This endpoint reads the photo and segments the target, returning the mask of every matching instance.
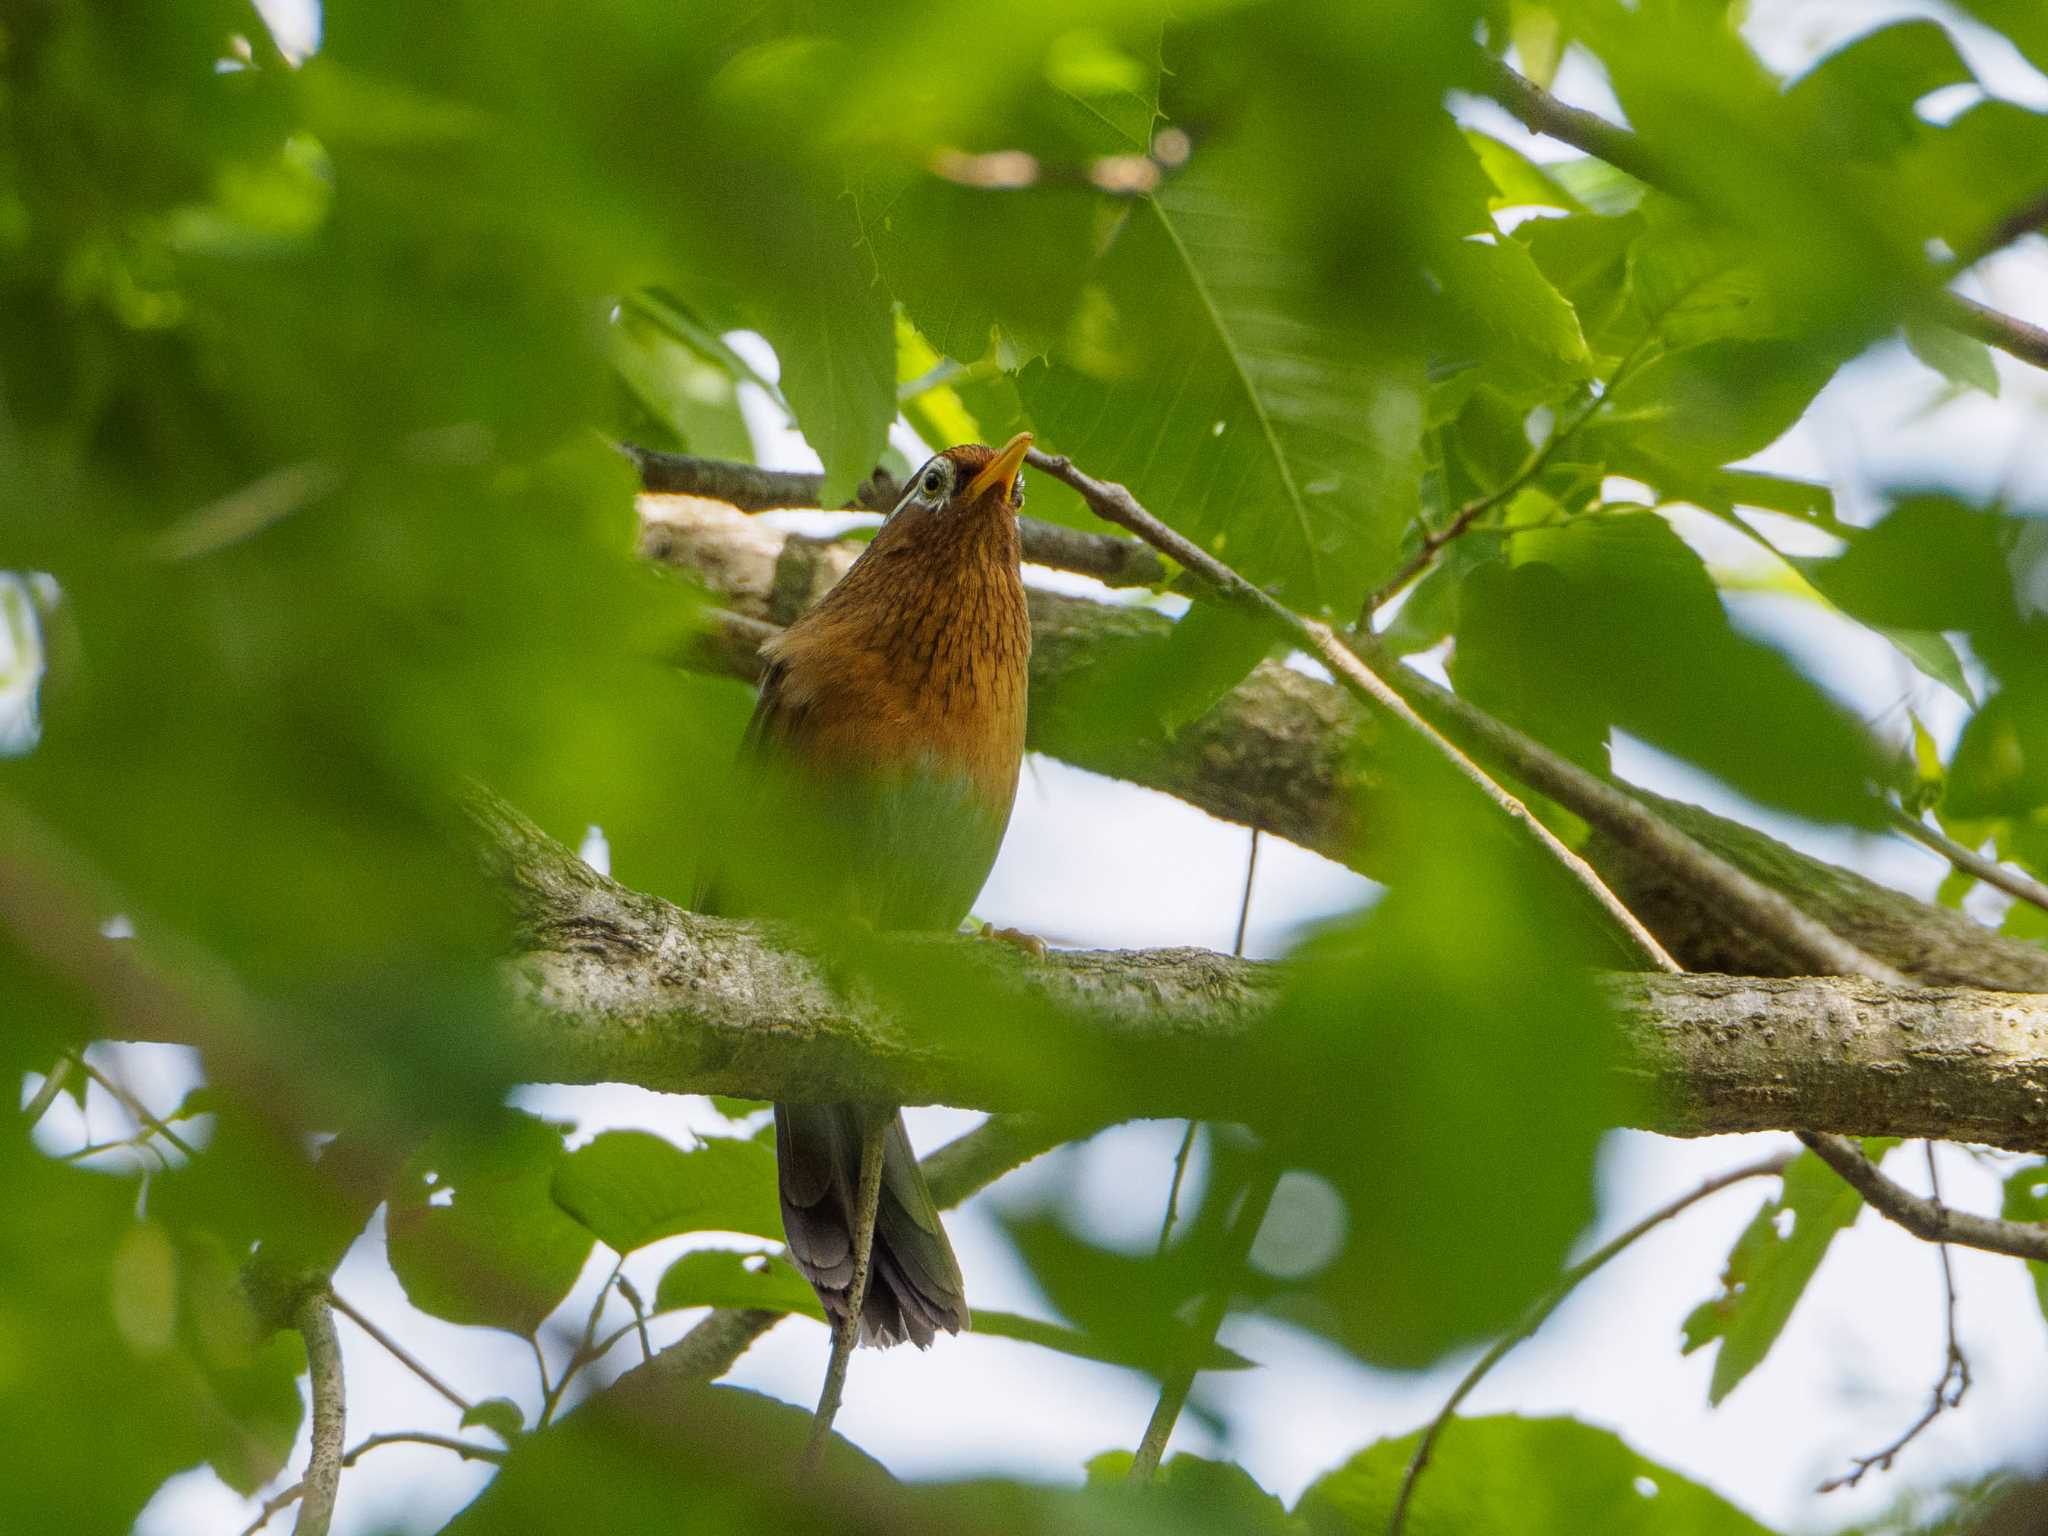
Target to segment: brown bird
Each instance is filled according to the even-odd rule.
[[[729,858],[706,910],[866,924],[878,929],[957,929],[992,868],[1012,810],[1024,746],[1030,627],[1021,575],[1016,513],[1029,434],[1018,434],[999,453],[979,444],[951,447],[922,465],[860,558],[819,602],[761,650],[768,667],[743,749],[755,811],[745,866]],[[850,1316],[863,1145],[881,1130],[880,1187],[858,1332],[862,1343],[930,1345],[938,1329],[955,1332],[969,1324],[961,1274],[897,1111],[853,1104],[777,1104],[775,1114],[782,1212],[790,1252],[842,1335]]]

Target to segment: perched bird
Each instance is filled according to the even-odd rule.
[[[859,559],[824,597],[761,651],[767,667],[743,749],[754,811],[746,858],[730,857],[702,907],[735,915],[777,915],[898,930],[958,928],[990,872],[1011,814],[1024,746],[1030,626],[1021,576],[1016,511],[1028,434],[1018,434],[999,452],[978,444],[951,447],[922,465]],[[961,1275],[897,1111],[850,1104],[778,1104],[775,1111],[781,1204],[790,1253],[838,1327],[846,1325],[855,1266],[855,1220],[864,1140],[888,1115],[868,1279],[858,1332],[864,1343],[929,1345],[940,1328],[953,1333],[969,1324]]]

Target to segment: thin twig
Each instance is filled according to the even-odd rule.
[[[1514,1329],[1496,1341],[1458,1383],[1448,1399],[1426,1427],[1406,1469],[1388,1525],[1388,1536],[1400,1536],[1416,1486],[1442,1433],[1460,1405],[1513,1348],[1531,1336],[1581,1283],[1648,1233],[1681,1214],[1696,1203],[1735,1184],[1758,1177],[1782,1175],[1793,1155],[1788,1152],[1718,1175],[1648,1215],[1585,1258],[1565,1271],[1555,1286],[1530,1308]]]
[[[22,1112],[24,1127],[31,1130],[38,1124],[65,1086],[75,1066],[74,1058],[69,1052],[58,1058]]]
[[[117,1100],[141,1128],[162,1138],[189,1159],[199,1156],[195,1149],[153,1113],[129,1090],[81,1054],[76,1059],[86,1074]]]
[[[1127,1474],[1128,1482],[1148,1483],[1157,1472],[1164,1450],[1199,1372],[1201,1358],[1211,1347],[1229,1308],[1237,1280],[1272,1201],[1283,1168],[1276,1160],[1254,1173],[1244,1189],[1242,1204],[1220,1253],[1213,1284],[1187,1338],[1185,1360],[1165,1382]]]
[[[1178,1203],[1198,1127],[1201,1122],[1191,1119],[1187,1123],[1173,1162],[1166,1203],[1155,1247],[1155,1258],[1164,1257],[1178,1216]]]
[[[1758,881],[1672,825],[1626,791],[1602,779],[1395,660],[1373,637],[1349,637],[1365,666],[1456,738],[1688,885],[1702,899],[1714,903],[1743,926],[1769,939],[1816,974],[1855,975],[1890,985],[1904,985],[1904,978],[1805,912],[1782,893]]]
[[[1155,1258],[1165,1255],[1177,1218],[1179,1200],[1199,1123],[1191,1119],[1187,1123],[1173,1162],[1166,1204],[1155,1249]],[[1261,830],[1255,826],[1251,831],[1232,952],[1238,959],[1243,957],[1254,888],[1261,840]]]
[[[1264,620],[1279,633],[1324,663],[1341,687],[1366,704],[1394,717],[1446,760],[1454,771],[1514,822],[1555,861],[1561,865],[1628,943],[1636,958],[1650,968],[1677,973],[1677,963],[1581,857],[1568,848],[1521,803],[1429,724],[1328,625],[1295,613],[1214,556],[1159,521],[1121,484],[1099,480],[1076,468],[1068,459],[1031,450],[1026,461],[1079,492],[1097,515],[1128,530],[1186,568],[1214,600]]]
[[[1959,1407],[1971,1384],[1970,1368],[1959,1343],[1957,1293],[1949,1245],[1941,1242],[1937,1246],[1943,1281],[1945,1302],[1945,1354],[1942,1374],[1935,1383],[1927,1409],[1905,1432],[1877,1453],[1852,1457],[1852,1470],[1822,1483],[1817,1491],[1824,1493],[1856,1486],[1870,1470],[1888,1471],[1900,1453],[1945,1411]],[[1924,1143],[1932,1200],[1941,1200],[1934,1142]]]
[[[1255,826],[1251,831],[1247,861],[1232,951],[1234,957],[1243,958],[1261,841],[1261,830]]]
[[[1937,1199],[1916,1195],[1883,1174],[1854,1141],[1844,1136],[1804,1131],[1796,1133],[1803,1144],[1823,1159],[1875,1209],[1908,1232],[1929,1242],[1946,1243],[2048,1263],[2048,1225],[1991,1218],[1947,1207]]]
[[[408,1351],[378,1325],[338,1293],[330,1290],[330,1298],[335,1309],[347,1318],[421,1380],[466,1416],[472,1411],[472,1404]]]
[[[1636,134],[1589,111],[1566,104],[1482,50],[1475,50],[1478,60],[1477,88],[1509,111],[1528,129],[1569,144],[1643,181],[1685,197],[1689,191]],[[2021,320],[1944,289],[1932,296],[1934,314],[1944,324],[2034,366],[2048,369],[2048,329]],[[1994,227],[1993,234],[1940,275],[1950,276],[2038,226],[2044,202],[2038,197]]]
[[[544,1353],[541,1347],[537,1333],[530,1333],[525,1336],[536,1364],[537,1371],[543,1402],[547,1399],[552,1389]]]
[[[765,469],[754,465],[647,449],[621,442],[618,449],[636,465],[645,490],[695,495],[726,503],[746,512],[820,508],[824,480],[823,474]],[[1154,587],[1166,583],[1170,572],[1152,551],[1130,540],[1020,516],[1018,523],[1023,559],[1029,563],[1091,576],[1113,587]],[[857,489],[854,500],[843,509],[888,513],[901,497],[901,487],[890,473],[878,467]]]
[[[621,1254],[608,1275],[592,1305],[582,1333],[568,1361],[552,1387],[545,1390],[538,1425],[543,1427],[551,1421],[571,1381],[581,1368],[601,1357],[603,1350],[595,1348],[596,1334],[606,1302],[622,1271],[625,1256]],[[605,1341],[604,1349],[608,1349],[618,1336],[616,1333]]]
[[[846,1299],[846,1311],[835,1329],[828,1369],[808,1440],[800,1458],[799,1469],[806,1476],[817,1469],[841,1403],[849,1361],[859,1336],[870,1273],[873,1237],[878,1210],[886,1140],[891,1126],[891,1117],[880,1112],[871,1112],[872,1123],[865,1128],[861,1148],[860,1173],[854,1218],[852,1272]]]
[[[1481,516],[1511,499],[1540,475],[1563,445],[1587,425],[1648,351],[1648,341],[1639,345],[1619,363],[1603,387],[1592,394],[1569,420],[1557,423],[1525,461],[1502,485],[1466,503],[1442,529],[1425,529],[1417,552],[1366,598],[1356,625],[1369,630],[1375,612],[1428,569],[1443,548],[1466,533]]]
[[[616,1280],[617,1289],[627,1302],[634,1315],[634,1327],[639,1334],[643,1355],[643,1363],[652,1357],[653,1351],[648,1325],[648,1315],[640,1294],[627,1277],[620,1273]],[[609,1348],[608,1343],[599,1355]]]
[[[2048,911],[2048,885],[1964,845],[1902,809],[1894,806],[1888,808],[1894,826],[1904,835],[1918,842],[1949,862],[1953,867],[2024,902]]]
[[[295,1536],[326,1536],[330,1526],[341,1474],[345,1428],[345,1396],[340,1348],[334,1323],[330,1295],[323,1286],[309,1288],[296,1306],[295,1320],[306,1346],[312,1405],[311,1449],[298,1518],[294,1528]]]
[[[344,1470],[352,1467],[367,1451],[394,1444],[419,1444],[451,1450],[465,1460],[480,1460],[502,1465],[508,1453],[498,1448],[452,1437],[423,1431],[398,1431],[372,1435],[347,1452],[339,1463]],[[241,1536],[254,1536],[277,1514],[304,1496],[305,1484],[301,1480],[273,1496],[261,1507],[255,1519],[242,1531]]]

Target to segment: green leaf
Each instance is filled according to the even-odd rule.
[[[875,279],[872,255],[860,246],[861,233],[850,199],[817,194],[802,201],[791,245],[780,253],[776,281],[763,284],[755,299],[759,328],[775,348],[782,367],[780,386],[806,439],[824,463],[825,484],[820,498],[827,507],[844,504],[880,460],[896,412],[894,327],[887,292]]]
[[[657,1286],[654,1307],[658,1313],[701,1306],[755,1308],[798,1314],[823,1322],[824,1310],[809,1282],[782,1255],[704,1248],[682,1254],[664,1272]]]
[[[1608,736],[1614,713],[1612,702],[1584,686],[1587,670],[1574,639],[1582,614],[1580,590],[1558,566],[1540,560],[1518,563],[1497,559],[1471,568],[1457,594],[1456,642],[1447,671],[1456,690],[1486,711],[1532,734],[1583,767],[1604,777],[1608,769]]]
[[[258,1326],[226,1246],[210,1234],[161,1214],[137,1221],[138,1181],[64,1167],[16,1136],[0,1139],[0,1330],[0,1460],[5,1464],[10,1507],[30,1512],[36,1528],[84,1532],[126,1532],[163,1480],[206,1461],[237,1491],[253,1491],[281,1471],[303,1414],[297,1383],[305,1362],[296,1333],[273,1334]],[[193,1177],[185,1168],[153,1180],[152,1209],[169,1186]]]
[[[525,1431],[525,1420],[523,1412],[517,1403],[506,1397],[492,1397],[474,1403],[461,1417],[460,1426],[464,1428],[479,1426],[488,1430],[509,1446]]]
[[[410,1158],[390,1192],[388,1223],[390,1263],[413,1305],[447,1321],[531,1335],[573,1288],[593,1245],[590,1232],[564,1215],[551,1196],[551,1184],[565,1156],[562,1127],[508,1108],[468,1126],[440,1132]]]
[[[1945,86],[1976,82],[1945,27],[1926,19],[1903,20],[1862,34],[1827,55],[1791,84],[1786,93],[1786,106],[1827,153],[1841,158],[1882,159],[1927,131],[1913,109],[1922,98]]]
[[[1517,1536],[1575,1536],[1598,1531],[1604,1536],[1767,1536],[1767,1530],[1708,1488],[1637,1453],[1612,1432],[1565,1418],[1534,1419],[1504,1416],[1453,1419],[1446,1425],[1413,1498],[1406,1525],[1409,1536],[1469,1536],[1513,1532]],[[1384,1536],[1409,1461],[1419,1441],[1419,1433],[1371,1445],[1308,1487],[1295,1511],[1313,1536]]]
[[[1206,152],[1156,195],[1133,208],[1097,269],[1079,319],[1049,363],[1033,363],[1017,377],[1020,393],[1039,433],[1102,477],[1122,480],[1166,522],[1301,606],[1349,613],[1390,563],[1398,533],[1416,506],[1420,478],[1421,368],[1330,309],[1311,266],[1286,229],[1241,196],[1244,179],[1260,173],[1227,153]]]
[[[1996,365],[1986,344],[1949,326],[1927,321],[1909,320],[1904,329],[1905,338],[1915,357],[1959,388],[1975,389],[1995,398],[2000,393],[2000,381]]]
[[[1711,469],[1762,451],[1794,425],[1835,371],[1838,359],[1809,345],[1778,341],[1722,340],[1691,346],[1657,357],[1616,386],[1603,412],[1586,434],[1621,472],[1662,485],[1660,462],[1668,461],[1688,470]]]
[[[1271,1027],[1275,1059],[1288,1062],[1286,1074],[1248,1074],[1245,1088],[1265,1093],[1255,1123],[1274,1153],[1323,1186],[1322,1214],[1297,1239],[1310,1258],[1302,1272],[1252,1288],[1266,1310],[1335,1339],[1366,1360],[1406,1368],[1422,1366],[1460,1342],[1506,1326],[1552,1278],[1588,1215],[1592,1158],[1603,1128],[1628,1111],[1590,1088],[1603,1080],[1613,1041],[1586,968],[1611,952],[1608,933],[1594,929],[1553,868],[1505,841],[1439,763],[1393,759],[1399,790],[1386,798],[1384,834],[1395,854],[1388,895],[1369,913],[1329,927],[1295,955]],[[1391,1165],[1408,1171],[1392,1184],[1369,1171]],[[1458,1030],[1432,1029],[1428,1020],[1454,1017]]]
[[[1529,206],[1553,208],[1571,212],[1584,212],[1584,204],[1551,176],[1547,167],[1537,164],[1517,149],[1484,132],[1468,128],[1463,133],[1497,192],[1490,205],[1496,209]]]
[[[1045,354],[1070,319],[1078,303],[1095,245],[1095,198],[1075,187],[990,191],[956,185],[917,169],[869,183],[860,194],[861,221],[886,285],[913,322],[941,353],[965,363],[987,354],[998,326],[1025,356]]]
[[[1529,220],[1519,227],[1513,237],[1525,247],[1542,275],[1573,306],[1585,341],[1599,356],[1617,361],[1641,341],[1645,327],[1629,288],[1629,251],[1648,225],[1639,213],[1611,217],[1587,213],[1556,219]]]
[[[2026,815],[2048,803],[2048,724],[2022,706],[2009,691],[1991,695],[1966,723],[1952,758],[1940,806],[1943,817],[1966,820]]]
[[[1249,1536],[1298,1536],[1302,1529],[1278,1498],[1264,1489],[1238,1464],[1178,1453],[1163,1461],[1149,1484],[1135,1487],[1127,1481],[1134,1454],[1115,1449],[1092,1456],[1086,1465],[1088,1487],[1131,1513],[1165,1517],[1166,1528],[1227,1530]]]
[[[1939,239],[1958,254],[1974,252],[2001,238],[2006,222],[2038,196],[2039,167],[2048,149],[2048,115],[1994,97],[1969,108],[1938,131],[1923,131],[1892,167],[1891,200],[1902,223],[1925,239]]]
[[[610,1131],[565,1157],[552,1179],[556,1204],[620,1255],[677,1233],[718,1230],[779,1239],[782,1229],[773,1149],[756,1141],[712,1136],[686,1151],[659,1136],[639,1131]]]
[[[1604,728],[1618,727],[1699,765],[1757,799],[1809,815],[1874,826],[1879,813],[1868,791],[1881,762],[1865,729],[1777,651],[1736,632],[1700,556],[1657,514],[1600,515],[1519,534],[1509,544],[1517,575],[1492,574],[1478,594],[1460,604],[1460,653],[1453,654],[1456,685],[1506,711],[1540,736],[1594,766]],[[1468,624],[1476,643],[1471,654],[1461,654]]]
[[[2039,1223],[2048,1222],[2048,1160],[2023,1165],[2005,1176],[2001,1216],[2008,1221]],[[2028,1261],[2027,1266],[2043,1316],[2048,1318],[2048,1265],[2038,1261]]]
[[[2024,534],[2037,525],[1943,495],[1907,495],[1829,564],[1816,565],[1811,575],[1844,610],[1874,625],[1969,632],[2012,628],[2018,621],[2014,591],[2025,571],[2017,552]]]
[[[1654,206],[1658,215],[1628,250],[1630,287],[1639,313],[1671,347],[1681,348],[1712,341],[1768,338],[1784,323],[1770,299],[1768,278],[1751,260],[1748,246],[1698,215],[1661,200]]]
[[[1947,636],[1937,631],[1919,631],[1875,626],[1901,654],[1926,676],[1946,686],[1966,703],[1975,704],[1977,700],[1960,655]]]
[[[630,301],[623,304],[610,332],[612,362],[638,409],[662,429],[666,442],[650,443],[710,457],[749,461],[754,457],[752,438],[739,406],[735,378],[721,363],[692,347],[661,322],[664,308]]]
[[[1555,398],[1592,374],[1592,360],[1573,309],[1543,275],[1523,245],[1511,240],[1493,242],[1466,240],[1449,244],[1430,262],[1452,320],[1445,343],[1459,355],[1479,358],[1493,387],[1510,396],[1534,401]]]
[[[1852,1224],[1862,1209],[1862,1198],[1811,1152],[1801,1152],[1787,1168],[1780,1197],[1765,1204],[1734,1244],[1722,1277],[1720,1294],[1695,1309],[1684,1324],[1684,1353],[1719,1340],[1709,1391],[1709,1402],[1718,1405],[1763,1359],[1782,1332],[1836,1234]]]

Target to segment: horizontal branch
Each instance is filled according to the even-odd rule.
[[[513,894],[524,950],[507,968],[522,1003],[513,1026],[518,1071],[539,1081],[630,1081],[649,1088],[793,1100],[844,1099],[1082,1115],[1232,1116],[1282,975],[1275,967],[1192,949],[1060,952],[1036,962],[1006,947],[942,938],[911,940],[1020,1000],[994,1054],[983,1031],[944,1037],[908,1028],[875,1002],[847,1002],[809,958],[751,925],[691,914],[601,877],[502,805],[479,802],[496,872]],[[1774,979],[1647,975],[1614,976],[1604,983],[1622,1034],[1626,1076],[1650,1089],[1642,1128],[1680,1136],[1781,1129],[1952,1139],[2048,1153],[2048,996],[1891,986],[1849,978]]]
[[[1149,608],[1091,601],[1034,590],[1030,746],[1064,761],[1173,795],[1221,819],[1262,829],[1371,875],[1383,872],[1376,806],[1381,729],[1367,713],[1333,686],[1275,660],[1263,663],[1201,718],[1172,732],[1126,713],[1114,731],[1084,705],[1088,683],[1114,670],[1121,655],[1165,640],[1173,621]],[[1911,977],[1935,983],[2048,993],[2048,949],[1999,935],[1960,912],[1921,902],[1708,812],[1633,790],[1657,814],[1851,941]],[[758,644],[825,590],[854,558],[845,544],[791,536],[713,502],[679,496],[640,497],[643,555],[688,571],[731,608],[685,658],[689,665],[752,680]],[[1606,881],[1687,969],[1786,977],[1810,969],[1626,848],[1597,836],[1586,853]]]
[[[1568,144],[1649,184],[1682,195],[1686,193],[1639,135],[1590,111],[1566,104],[1494,57],[1481,52],[1477,87],[1530,130]],[[1936,296],[1934,313],[1942,323],[2033,366],[2048,370],[2048,330],[1945,290]],[[2039,227],[2043,204],[2038,197],[2000,223],[1992,237],[1967,255],[1973,261]]]
[[[771,470],[752,465],[661,452],[623,443],[621,449],[640,471],[642,486],[650,492],[684,494],[721,502],[748,512],[819,508],[824,481],[822,473]],[[1023,558],[1030,563],[1091,576],[1113,587],[1151,587],[1166,583],[1170,572],[1157,554],[1137,541],[1023,517],[1019,521]],[[860,486],[846,509],[888,513],[901,497],[901,487],[887,471],[878,467]]]

